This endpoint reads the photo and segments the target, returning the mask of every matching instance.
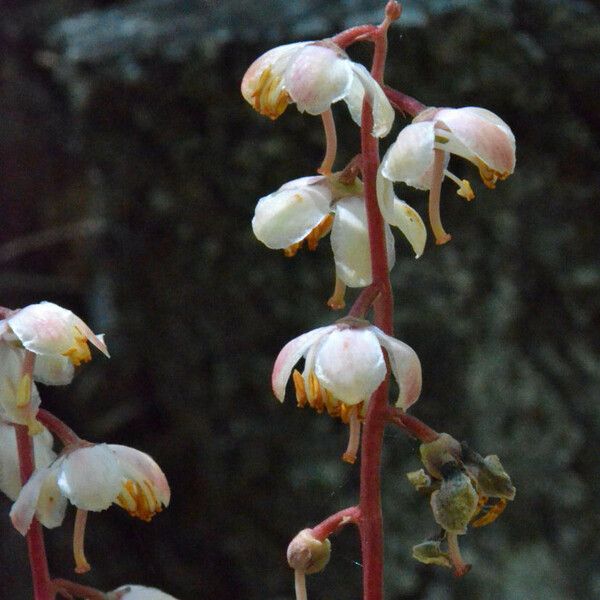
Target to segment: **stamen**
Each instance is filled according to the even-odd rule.
[[[285,110],[290,101],[289,95],[281,86],[281,78],[272,74],[271,68],[266,68],[262,73],[257,83],[256,88],[252,96],[254,100],[253,106],[256,111],[274,120],[280,116]]]
[[[152,491],[148,494],[147,490],[151,489],[149,483],[145,481],[140,485],[136,482],[132,480],[128,480],[123,483],[121,492],[115,501],[120,506],[126,510],[131,515],[145,521],[150,521],[154,515],[162,510],[161,505],[157,502],[156,497]]]
[[[469,181],[465,179],[461,180],[455,175],[448,170],[444,170],[444,175],[455,182],[458,187],[457,195],[458,195],[464,198],[468,201],[472,201],[475,197],[473,190]]]
[[[296,255],[298,251],[302,246],[303,244],[303,240],[301,241],[293,244],[283,250],[284,254],[286,257],[290,258]]]
[[[313,228],[309,234],[305,238],[307,242],[308,248],[311,252],[312,251],[316,250],[319,240],[323,237],[328,234],[332,227],[334,219],[333,215],[329,214],[324,217],[315,228]]]
[[[84,540],[87,517],[87,510],[77,509],[75,518],[73,542],[73,549],[75,564],[75,573],[82,574],[88,572],[91,568],[85,556],[84,549]]]
[[[294,572],[295,582],[295,590],[296,600],[307,600],[306,580],[304,571],[296,569]]]
[[[23,408],[30,403],[31,395],[31,390],[32,384],[31,375],[26,373],[21,376],[17,389],[16,400],[16,408]]]
[[[331,175],[337,152],[337,135],[331,107],[321,114],[326,140],[326,152],[322,163],[317,172],[322,175],[329,176]]]
[[[91,361],[91,353],[88,345],[86,336],[81,333],[77,327],[73,327],[73,334],[74,342],[73,346],[61,354],[67,357],[74,366],[78,366],[82,363],[85,363]]]
[[[300,372],[296,368],[293,372],[292,376],[296,394],[297,404],[298,408],[303,408],[307,403],[308,400],[305,387],[304,379]]]
[[[448,547],[448,554],[454,569],[454,575],[457,577],[461,577],[468,573],[471,568],[471,565],[464,562],[460,550],[458,542],[458,535],[454,532],[446,532]]]
[[[359,445],[361,424],[358,418],[358,413],[359,407],[355,405],[351,407],[350,406],[348,411],[349,423],[349,439],[347,448],[342,457],[344,461],[351,464],[355,463]]]
[[[441,245],[450,241],[451,237],[444,229],[441,222],[440,211],[440,204],[441,188],[444,172],[444,160],[445,154],[442,150],[434,149],[434,159],[432,179],[429,196],[429,216],[431,227],[436,239],[436,244]]]
[[[333,294],[326,303],[331,308],[335,310],[339,310],[345,308],[345,298],[346,284],[338,277],[336,277],[335,285]]]
[[[324,403],[323,399],[321,395],[321,388],[318,380],[314,372],[310,372],[308,380],[309,386],[308,397],[309,405],[319,413],[322,413],[324,408]]]
[[[509,172],[499,172],[492,169],[485,163],[481,159],[476,159],[476,164],[479,170],[480,176],[484,184],[490,189],[494,189],[498,180],[503,180],[507,178],[510,174]]]
[[[477,519],[474,520],[470,523],[473,527],[477,528],[485,526],[493,522],[502,514],[505,509],[507,505],[507,499],[502,498],[487,510],[487,512]]]

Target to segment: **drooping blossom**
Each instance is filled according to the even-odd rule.
[[[34,515],[45,527],[52,528],[62,525],[68,501],[78,508],[78,514],[76,520],[74,542],[76,570],[83,573],[89,569],[83,550],[86,511],[103,511],[114,503],[126,510],[130,515],[148,521],[170,502],[170,490],[166,479],[160,468],[150,456],[135,449],[120,445],[83,443],[73,448],[66,447],[61,456],[48,467],[37,469],[21,491],[9,514],[14,526],[22,535],[26,535]]]
[[[0,420],[0,490],[13,501],[16,499],[21,489],[21,483],[15,430],[12,425]],[[56,455],[52,448],[53,438],[51,434],[46,428],[42,428],[40,432],[33,437],[33,443],[35,463],[38,468],[45,468],[55,460]]]
[[[176,598],[159,590],[158,589],[139,585],[124,585],[106,595],[109,600],[177,600]]]
[[[463,157],[477,166],[482,180],[488,188],[494,188],[497,181],[505,179],[515,170],[515,138],[509,126],[494,113],[479,107],[459,108],[428,108],[415,117],[412,123],[402,130],[383,158],[380,169],[380,202],[384,202],[392,181],[400,181],[418,189],[430,190],[429,213],[432,228],[438,244],[444,243],[451,238],[443,229],[439,213],[440,186],[445,175],[458,185],[458,194],[468,200],[474,199],[474,194],[468,180],[461,180],[446,169],[451,154]]]
[[[274,249],[284,249],[289,257],[306,241],[309,249],[315,249],[320,238],[331,231],[331,242],[336,269],[336,278],[346,286],[363,288],[372,282],[370,251],[367,217],[362,191],[362,183],[357,179],[351,184],[341,184],[338,174],[327,177],[323,176],[305,177],[284,184],[279,190],[260,199],[256,207],[252,225],[256,237],[268,247]],[[425,242],[426,232],[419,215],[405,203],[393,197],[385,228],[389,269],[393,267],[395,260],[394,241],[389,224],[399,227],[412,246],[417,256],[421,253]],[[334,296],[330,303],[338,307],[343,300],[343,288],[338,297]]]
[[[70,311],[50,302],[42,302],[38,304],[33,304],[16,311],[0,322],[0,338],[10,343],[16,344],[40,357],[41,362],[49,361],[48,370],[53,368],[58,372],[62,372],[67,379],[67,371],[63,364],[67,361],[76,366],[91,360],[91,353],[88,345],[88,341],[108,357],[108,351],[102,336],[95,335],[83,320]]]
[[[391,370],[400,389],[396,405],[406,410],[419,398],[422,380],[420,360],[412,348],[365,321],[351,318],[346,318],[333,325],[318,328],[302,335],[289,342],[277,356],[272,375],[272,388],[278,400],[283,401],[288,380],[292,375],[299,406],[309,405],[320,412],[325,409],[333,416],[339,416],[351,425],[349,446],[344,458],[349,462],[353,462],[358,444],[359,432],[359,423],[366,411],[366,406],[371,396],[385,379],[387,369],[383,349],[387,354]],[[292,369],[301,358],[305,359],[303,373]]]
[[[323,114],[334,103],[344,99],[354,121],[360,125],[363,100],[366,96],[373,107],[374,126],[372,134],[377,137],[384,137],[390,132],[394,118],[394,111],[380,86],[363,65],[351,61],[343,50],[328,40],[292,43],[271,49],[254,61],[245,73],[241,86],[242,95],[258,112],[273,119],[279,117],[290,103],[295,103],[299,111],[315,115]]]

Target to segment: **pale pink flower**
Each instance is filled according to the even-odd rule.
[[[52,369],[66,377],[65,359],[77,366],[92,359],[88,344],[89,341],[104,354],[109,356],[103,336],[96,336],[81,319],[70,311],[50,302],[40,302],[15,311],[0,323],[0,338],[10,343],[17,344],[41,358],[42,364],[47,360],[49,372],[46,377],[53,380]],[[45,376],[41,372],[40,377]]]
[[[400,181],[418,189],[431,190],[430,201],[430,217],[437,242],[442,244],[450,238],[442,228],[439,216],[439,187],[444,176],[450,177],[458,186],[458,194],[468,200],[474,199],[474,194],[468,181],[459,179],[446,169],[451,154],[463,157],[477,166],[483,181],[487,187],[494,188],[497,181],[505,179],[515,170],[515,138],[509,126],[494,113],[479,107],[454,108],[428,108],[415,117],[412,123],[403,129],[382,160],[379,176],[390,182]],[[385,193],[380,201],[385,201]]]
[[[299,110],[316,116],[329,110],[332,104],[341,100],[345,101],[355,122],[360,125],[363,99],[366,95],[373,107],[374,125],[372,134],[377,137],[383,137],[389,133],[394,119],[394,111],[383,91],[364,66],[350,60],[345,52],[329,40],[293,43],[277,47],[260,56],[248,69],[241,84],[242,96],[259,112],[274,119],[280,116],[290,103],[296,103]]]

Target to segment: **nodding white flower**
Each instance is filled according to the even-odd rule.
[[[74,540],[75,558],[78,573],[90,570],[83,552],[86,511],[103,511],[114,503],[126,510],[130,515],[148,521],[170,502],[170,490],[166,479],[160,468],[150,456],[133,448],[111,444],[87,444],[66,449],[61,456],[48,467],[36,470],[19,494],[10,512],[13,525],[22,535],[26,535],[34,515],[45,527],[52,528],[62,525],[68,501],[79,509],[76,523]]]
[[[355,122],[360,125],[363,100],[366,94],[373,108],[374,124],[372,135],[383,138],[390,132],[394,118],[394,111],[382,89],[363,65],[352,62],[343,50],[328,40],[293,43],[274,48],[259,57],[246,71],[241,86],[242,95],[258,112],[273,119],[279,117],[290,103],[296,103],[298,110],[314,115],[323,114],[334,103],[341,100],[345,101]]]
[[[21,310],[15,311],[0,323],[0,337],[9,342],[17,343],[27,350],[41,357],[41,363],[47,367],[39,373],[39,377],[46,377],[51,380],[57,377],[60,372],[66,380],[67,368],[63,365],[68,360],[74,367],[91,360],[91,353],[88,345],[89,341],[99,350],[108,357],[108,351],[102,336],[96,336],[80,318],[70,311],[50,302],[28,305]]]
[[[320,238],[330,232],[337,277],[346,285],[353,287],[363,287],[369,285],[372,279],[367,217],[361,181],[356,180],[351,184],[344,184],[339,181],[339,173],[328,177],[322,176],[304,177],[284,184],[279,190],[260,199],[256,207],[252,225],[256,237],[268,247],[274,249],[284,249],[288,256],[294,255],[305,240],[311,250],[315,249]],[[425,238],[425,228],[418,214],[405,204],[396,199],[387,215],[391,224],[400,227],[417,253],[421,253]],[[385,230],[389,269],[393,267],[395,261],[394,240],[388,223],[385,223]]]
[[[283,402],[287,382],[292,375],[299,407],[309,405],[320,412],[325,409],[333,416],[339,416],[351,425],[351,440],[344,459],[352,463],[358,444],[358,421],[364,416],[369,399],[384,380],[387,372],[385,357],[382,349],[386,350],[391,369],[399,388],[396,405],[406,410],[418,399],[421,389],[422,378],[420,361],[414,350],[406,344],[388,335],[366,321],[347,317],[332,325],[315,329],[292,340],[282,349],[276,360],[272,375],[272,388],[277,399]],[[301,358],[305,359],[304,372],[293,370],[295,365]]]
[[[157,589],[138,585],[125,585],[108,594],[108,598],[116,600],[177,600],[176,598]]]
[[[21,483],[15,430],[13,426],[0,420],[0,490],[13,501],[16,499],[21,489]],[[37,468],[45,468],[54,461],[56,455],[52,449],[53,441],[52,435],[45,427],[39,433],[33,437],[34,457]]]
[[[384,179],[392,182],[400,181],[418,189],[431,190],[430,201],[430,216],[437,243],[443,243],[449,239],[442,226],[439,217],[439,187],[444,176],[450,177],[458,186],[457,194],[468,200],[474,199],[474,194],[468,181],[459,179],[446,169],[450,154],[461,156],[476,165],[484,184],[489,188],[494,188],[497,181],[505,179],[515,170],[515,138],[509,126],[494,113],[479,107],[457,108],[428,108],[415,117],[412,123],[403,129],[382,160],[380,173]]]

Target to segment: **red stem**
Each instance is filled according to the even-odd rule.
[[[344,509],[330,516],[312,529],[313,536],[320,541],[324,540],[341,527],[349,523],[354,523],[358,524],[360,519],[360,510],[357,506],[353,506]]]
[[[38,411],[37,418],[45,427],[58,437],[65,446],[82,441],[80,437],[60,419],[51,413],[41,408]]]
[[[377,32],[377,26],[371,25],[363,25],[355,27],[343,31],[331,38],[331,41],[339,47],[344,49],[357,41],[368,39]]]
[[[387,420],[403,429],[410,435],[424,443],[429,443],[436,440],[440,434],[417,418],[406,413],[395,407],[389,406]]]
[[[107,595],[99,590],[64,579],[54,579],[52,582],[54,588],[60,595],[64,595],[65,592],[77,598],[84,598],[87,600],[107,600]]]
[[[35,600],[54,600],[55,596],[51,584],[41,524],[34,518],[26,536],[32,579]],[[23,485],[27,482],[34,470],[35,465],[34,460],[32,439],[29,435],[27,426],[21,425],[15,425],[16,437],[21,481]]]
[[[380,292],[377,286],[371,284],[371,285],[363,289],[355,301],[352,307],[348,313],[348,317],[363,318],[370,307],[377,298]]]
[[[413,117],[425,110],[426,106],[414,98],[386,85],[384,85],[383,89],[389,101],[396,109]]]

